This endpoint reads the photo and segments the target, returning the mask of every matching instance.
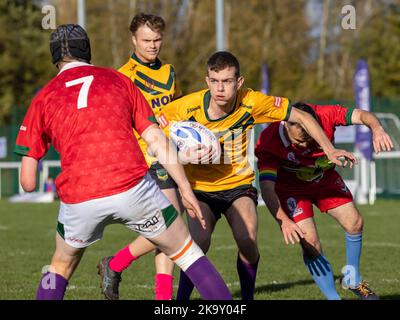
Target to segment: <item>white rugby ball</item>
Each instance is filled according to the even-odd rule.
[[[171,125],[169,133],[171,141],[177,146],[179,159],[185,164],[188,163],[200,164],[218,163],[221,154],[221,150],[219,142],[216,136],[205,126],[195,121],[180,121]]]

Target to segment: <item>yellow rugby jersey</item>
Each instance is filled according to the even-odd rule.
[[[181,95],[182,94],[176,83],[176,77],[174,67],[170,64],[164,64],[158,59],[152,64],[142,62],[134,53],[127,63],[117,70],[130,78],[139,89],[151,107],[157,119],[160,112],[164,106]],[[135,135],[138,140],[140,148],[145,156],[146,161],[149,166],[158,160],[154,157],[150,157],[147,153],[147,145],[137,132],[135,130]]]
[[[250,89],[242,89],[238,93],[234,109],[224,117],[214,120],[209,118],[208,111],[211,95],[209,90],[199,91],[176,100],[164,107],[158,118],[159,123],[168,135],[170,125],[177,121],[190,120],[203,124],[219,138],[222,152],[220,162],[216,164],[193,164],[185,165],[185,171],[193,189],[208,192],[228,190],[242,185],[251,184],[254,179],[254,173],[248,161],[247,149],[250,138],[250,129],[256,124],[279,121],[288,119],[290,112],[290,104],[287,98],[270,96]]]

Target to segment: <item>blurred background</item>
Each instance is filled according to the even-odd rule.
[[[47,12],[41,10],[49,5],[55,7],[55,24],[78,23],[79,5],[84,4],[84,23],[91,40],[93,64],[118,68],[128,60],[133,51],[129,26],[132,17],[141,11],[162,16],[167,23],[161,59],[175,66],[179,83],[185,94],[204,88],[205,64],[209,55],[216,51],[218,46],[235,54],[240,62],[246,86],[275,95],[288,97],[292,102],[301,101],[325,104],[339,103],[351,107],[355,106],[354,76],[360,59],[365,61],[369,79],[369,108],[373,111],[392,115],[382,120],[392,135],[398,151],[400,139],[400,122],[397,118],[400,114],[400,0],[159,0],[0,0],[0,162],[12,162],[21,160],[12,151],[19,126],[33,96],[57,71],[51,63],[48,42],[51,30],[42,27]],[[397,153],[384,160],[377,159],[377,189],[382,194],[400,194],[400,161]],[[17,170],[6,170],[4,164],[0,169],[0,192],[4,195],[18,193]],[[353,138],[343,140],[344,147],[352,149],[355,142]],[[52,149],[47,156],[46,160],[58,160],[57,154]],[[218,2],[223,8],[221,19],[216,18]],[[345,10],[350,4],[354,9],[355,17],[349,16],[351,12]],[[217,43],[217,20],[222,36]],[[56,176],[58,168],[50,168],[50,175]],[[344,173],[350,180],[355,173]]]

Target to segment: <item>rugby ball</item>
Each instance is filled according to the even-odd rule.
[[[205,126],[195,121],[182,121],[172,124],[169,131],[170,135],[170,140],[176,145],[178,152],[178,157],[183,164],[191,163],[196,164],[201,164],[218,163],[221,154],[221,150],[219,142],[216,136]]]

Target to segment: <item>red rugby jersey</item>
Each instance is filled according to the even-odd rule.
[[[129,78],[114,70],[90,65],[78,62],[74,62],[66,65],[61,72],[42,89],[32,101],[20,129],[14,152],[40,160],[45,155],[51,143],[60,154],[62,171],[56,180],[57,190],[61,200],[66,203],[77,203],[97,198],[113,195],[127,190],[139,182],[146,173],[148,168],[133,132],[132,127],[140,134],[155,121],[153,113],[143,96]]]
[[[270,124],[261,134],[255,149],[255,153],[258,159],[258,165],[260,181],[266,180],[277,181],[281,184],[285,184],[287,188],[295,189],[309,185],[311,183],[318,183],[324,176],[328,176],[330,172],[334,169],[334,164],[330,163],[322,149],[319,145],[315,143],[309,147],[305,148],[298,147],[291,143],[284,133],[284,122]],[[314,105],[310,105],[315,111],[319,120],[319,123],[329,139],[334,143],[334,134],[336,126],[342,126],[351,125],[351,117],[353,109],[336,105],[328,105],[324,106]]]

